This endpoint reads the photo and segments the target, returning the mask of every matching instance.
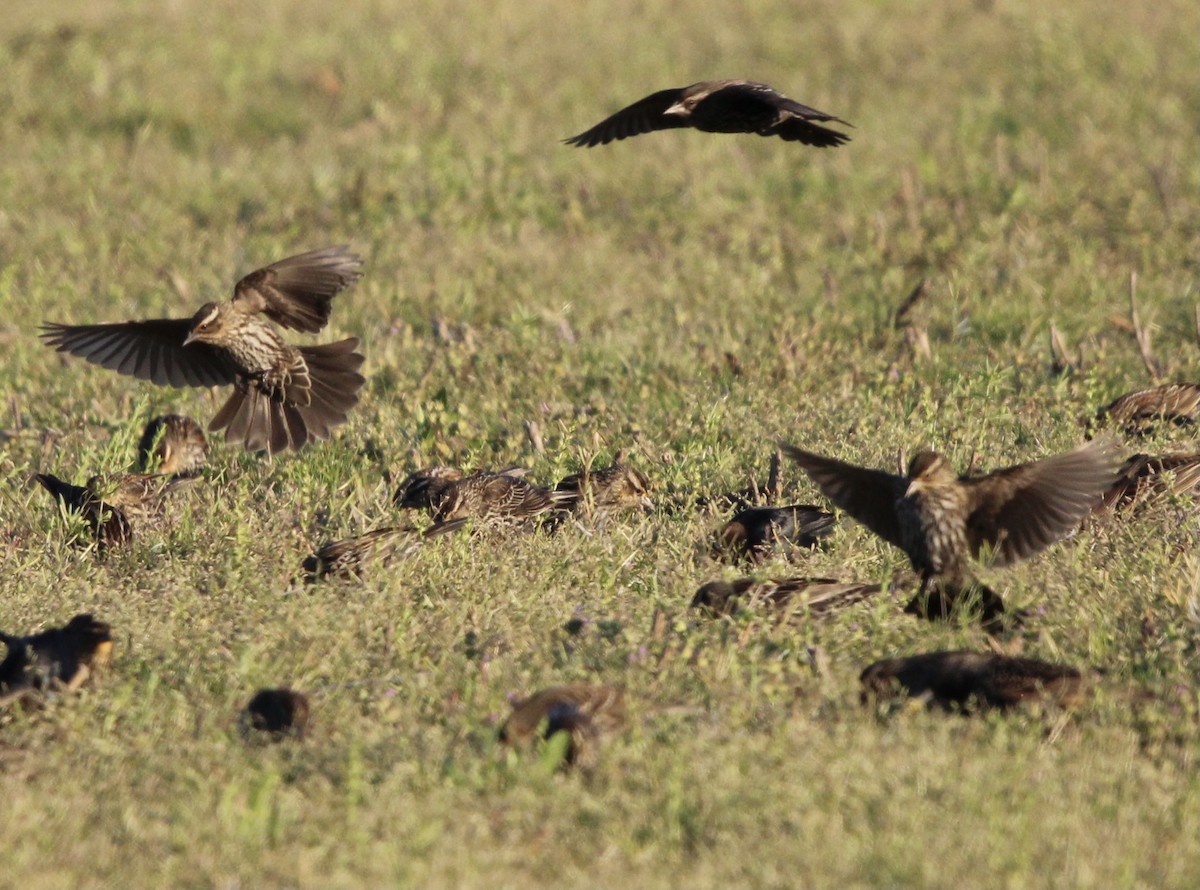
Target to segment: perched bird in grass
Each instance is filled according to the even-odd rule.
[[[1156,424],[1165,422],[1177,426],[1194,426],[1200,418],[1200,384],[1188,383],[1174,383],[1128,393],[1119,397],[1098,411],[1093,422],[1099,425],[1110,424],[1120,426],[1127,435],[1144,435],[1152,432]]]
[[[308,581],[313,581],[330,576],[344,578],[360,577],[371,567],[388,565],[411,555],[430,539],[459,529],[467,522],[466,518],[436,524],[422,532],[412,527],[389,527],[376,529],[361,535],[329,543],[304,560],[302,567]]]
[[[597,762],[598,746],[603,736],[620,730],[626,723],[625,693],[623,687],[575,683],[545,689],[526,699],[514,703],[513,711],[499,731],[500,743],[517,746],[529,745],[540,739],[549,741],[559,732],[567,733],[568,739],[564,759],[566,765],[590,768]]]
[[[1119,460],[1110,441],[1100,439],[1067,453],[978,476],[957,476],[943,456],[924,450],[912,457],[906,476],[860,467],[784,444],[784,454],[795,460],[832,502],[888,542],[904,550],[921,578],[921,592],[910,608],[926,610],[927,617],[937,617],[933,611],[953,611],[961,597],[973,589],[986,601],[997,596],[974,582],[969,561],[989,552],[993,564],[1002,566],[1033,555],[1071,533],[1100,501],[1103,494],[1114,483]]]
[[[401,509],[413,509],[433,511],[452,483],[463,478],[464,474],[460,469],[447,466],[434,466],[417,470],[410,474],[400,483],[394,496],[394,504]]]
[[[759,561],[767,557],[774,548],[781,544],[812,550],[831,532],[836,520],[832,513],[811,505],[792,505],[780,507],[754,507],[741,511],[715,533],[715,552],[732,554],[735,558],[747,558],[753,561]]]
[[[840,146],[851,139],[844,133],[822,126],[817,122],[836,122],[850,126],[847,122],[787,98],[766,84],[743,80],[700,81],[686,87],[658,91],[617,112],[590,129],[564,141],[569,145],[591,147],[657,130],[690,127],[706,132],[723,133],[755,133],[761,136],[777,136],[786,141],[795,141],[814,147]]]
[[[64,627],[57,627],[29,636],[16,636],[0,633],[0,639],[7,647],[6,657],[0,664],[0,704],[5,704],[43,692],[57,690],[76,691],[94,671],[107,665],[110,659],[113,644],[110,626],[88,614],[75,615]]]
[[[395,502],[402,508],[427,509],[436,523],[447,523],[457,519],[472,518],[490,525],[517,524],[529,522],[571,505],[579,495],[574,492],[552,492],[528,482],[523,468],[513,467],[496,472],[481,471],[466,475],[453,468],[437,467],[418,471],[402,482],[395,496]]]
[[[247,737],[256,732],[263,733],[276,741],[288,736],[302,737],[307,729],[310,718],[310,707],[308,699],[303,693],[288,688],[260,689],[253,697],[241,714],[240,723],[242,734]]]
[[[911,656],[885,659],[871,664],[861,673],[862,699],[864,703],[894,699],[898,694],[922,700],[947,710],[981,708],[1007,709],[1023,703],[1036,702],[1048,703],[1067,708],[1080,704],[1089,692],[1083,676],[1076,668],[1026,658],[970,651],[944,651]]]
[[[207,462],[209,446],[203,431],[197,421],[184,415],[170,414],[155,418],[148,422],[138,446],[139,466],[142,471],[184,477],[197,476]]]
[[[833,614],[847,607],[872,598],[884,589],[878,584],[852,582],[846,583],[827,578],[794,577],[779,579],[760,579],[752,577],[743,577],[727,581],[720,580],[707,583],[699,588],[691,603],[692,608],[700,609],[714,616],[732,616],[741,611],[743,607],[760,604],[775,610],[793,610],[806,612],[814,616]]]
[[[234,392],[209,424],[209,431],[225,430],[226,441],[241,443],[247,450],[272,454],[291,448],[299,449],[311,439],[327,439],[332,428],[346,421],[348,412],[357,402],[364,379],[358,372],[363,360],[356,337],[317,346],[295,347],[285,341],[274,324],[312,334],[325,328],[334,296],[360,278],[360,259],[340,246],[289,257],[243,277],[237,284],[230,302],[204,304],[191,319],[156,319],[92,325],[44,324],[42,336],[49,345],[100,366],[158,384],[174,386],[234,386]]]
[[[575,494],[575,507],[595,514],[600,514],[628,509],[652,510],[655,504],[650,496],[651,483],[647,476],[636,468],[628,464],[625,452],[620,451],[610,466],[600,469],[590,469],[569,475],[560,480],[555,487],[555,491]]]
[[[133,528],[129,519],[121,509],[104,501],[94,489],[69,483],[52,474],[35,474],[34,479],[70,511],[81,515],[87,522],[100,549],[128,544],[133,538]]]
[[[94,475],[87,480],[86,487],[105,504],[120,510],[128,520],[136,525],[147,522],[153,522],[163,518],[165,509],[164,501],[167,495],[194,482],[195,477],[149,473],[121,473],[108,475],[100,474]]]
[[[1105,493],[1093,512],[1115,511],[1145,504],[1153,499],[1175,495],[1189,494],[1200,497],[1200,454],[1189,454],[1183,453],[1158,456],[1137,454],[1129,458],[1118,471],[1117,479]]]

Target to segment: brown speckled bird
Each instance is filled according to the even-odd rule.
[[[584,147],[600,145],[657,130],[688,127],[712,133],[753,133],[763,136],[777,136],[786,141],[796,141],[814,147],[839,146],[851,140],[848,135],[825,127],[815,122],[836,122],[850,126],[847,122],[787,98],[766,84],[737,79],[699,82],[686,87],[658,91],[615,113],[587,131],[564,140],[567,144]]]
[[[31,636],[11,636],[0,632],[0,641],[7,645],[7,654],[0,666],[0,705],[59,689],[75,692],[98,669],[108,664],[113,646],[110,626],[88,614],[80,614],[73,617],[65,626],[53,628]]]
[[[1158,498],[1186,494],[1200,497],[1200,454],[1171,454],[1160,456],[1138,454],[1129,458],[1118,471],[1118,478],[1104,494],[1093,512],[1115,511],[1143,505]]]
[[[1188,383],[1174,383],[1128,393],[1118,398],[1098,411],[1093,422],[1097,424],[1109,423],[1120,426],[1127,435],[1144,435],[1152,432],[1156,424],[1165,422],[1177,426],[1192,426],[1200,419],[1200,384]]]
[[[167,495],[194,482],[195,477],[147,473],[121,473],[108,475],[98,474],[89,478],[85,486],[105,504],[119,509],[130,522],[136,524],[156,522],[164,517],[164,500]]]
[[[866,583],[844,583],[835,579],[799,577],[776,579],[760,579],[752,577],[743,577],[727,581],[720,580],[707,583],[699,588],[691,603],[692,608],[700,609],[714,616],[732,616],[741,611],[743,607],[761,604],[776,610],[794,611],[819,616],[835,613],[847,607],[874,597],[882,591],[881,585]]]
[[[550,492],[523,479],[527,471],[519,467],[512,467],[496,472],[479,471],[467,476],[450,467],[436,467],[415,472],[402,482],[395,496],[395,503],[402,508],[427,509],[436,523],[445,523],[462,518],[472,518],[490,525],[517,524],[528,522],[562,509],[574,502],[578,495],[571,492]]]
[[[230,302],[204,304],[191,319],[157,319],[93,325],[44,324],[42,336],[47,344],[106,368],[165,386],[234,386],[234,392],[210,423],[209,431],[225,430],[226,441],[240,443],[249,450],[273,454],[289,448],[299,449],[311,439],[327,439],[332,428],[346,421],[348,412],[357,402],[364,379],[358,372],[363,360],[356,337],[317,346],[296,347],[286,342],[272,323],[310,334],[325,328],[334,296],[360,278],[360,259],[341,247],[300,254],[251,273],[238,282]]]
[[[626,455],[623,451],[618,453],[611,466],[600,469],[590,469],[565,476],[555,487],[555,491],[571,493],[576,497],[575,506],[579,509],[595,514],[631,509],[653,510],[654,504],[649,494],[651,487],[650,481],[646,475],[626,462]]]
[[[715,548],[717,553],[727,553],[738,559],[745,558],[755,561],[766,559],[777,545],[787,545],[807,549],[814,548],[831,533],[836,520],[833,514],[814,506],[801,504],[779,507],[754,507],[741,511],[715,533]]]
[[[589,769],[597,762],[598,744],[602,736],[619,730],[626,724],[625,689],[616,686],[575,683],[545,689],[526,699],[514,703],[513,711],[499,731],[499,740],[504,744],[519,746],[531,744],[539,739],[549,740],[559,731],[570,735],[564,763]]]
[[[206,464],[209,447],[202,428],[193,418],[177,414],[170,414],[155,418],[148,422],[138,446],[139,469],[147,472],[186,477],[197,476]]]
[[[904,657],[884,659],[868,666],[860,676],[863,703],[890,700],[900,693],[946,709],[996,708],[1005,709],[1027,702],[1051,703],[1068,709],[1082,703],[1088,691],[1083,675],[1075,668],[1032,659],[969,651],[944,651]]]
[[[302,567],[309,582],[327,577],[352,578],[361,577],[372,566],[386,566],[412,555],[429,539],[460,529],[467,520],[461,519],[434,525],[423,532],[413,527],[389,527],[376,529],[361,535],[329,543],[304,560]]]
[[[941,608],[954,607],[958,595],[975,586],[969,562],[990,550],[992,563],[1002,566],[1034,555],[1072,532],[1114,482],[1118,460],[1111,442],[1098,440],[1068,453],[978,476],[957,476],[943,456],[925,450],[912,457],[906,477],[861,467],[785,445],[784,452],[798,463],[832,502],[888,542],[904,550],[922,579],[921,592],[946,598]]]
[[[277,741],[287,736],[302,737],[306,731],[310,720],[310,703],[304,694],[288,688],[260,689],[243,710],[240,719],[240,727],[244,736],[249,737],[255,732],[262,733]]]
[[[99,547],[118,546],[129,543],[133,536],[133,528],[129,519],[121,509],[104,501],[93,488],[74,485],[51,474],[35,474],[34,479],[71,512],[78,513],[86,520]]]

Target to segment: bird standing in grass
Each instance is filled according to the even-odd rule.
[[[618,453],[610,466],[594,470],[590,469],[568,475],[555,486],[555,491],[572,493],[577,497],[576,506],[594,514],[601,514],[627,509],[652,510],[654,505],[649,493],[652,484],[646,475],[626,462],[626,456],[623,451]]]
[[[784,444],[784,453],[799,464],[828,499],[885,540],[904,550],[923,581],[915,605],[927,598],[944,610],[953,609],[961,596],[972,589],[995,596],[974,583],[969,561],[990,550],[994,564],[1003,566],[1035,554],[1072,532],[1100,501],[1104,492],[1115,482],[1119,460],[1111,443],[1100,439],[1067,453],[973,477],[957,476],[943,456],[925,450],[912,457],[906,476],[860,467]]]
[[[88,614],[78,614],[61,628],[55,627],[31,636],[11,636],[0,632],[0,641],[6,644],[7,654],[0,666],[0,704],[60,688],[73,692],[83,684],[95,669],[105,666],[109,661],[113,644],[110,626]]]
[[[230,302],[204,304],[191,319],[157,319],[93,325],[44,324],[42,336],[47,344],[106,368],[159,384],[178,387],[234,385],[234,393],[208,425],[211,431],[225,430],[226,441],[242,443],[248,450],[273,454],[289,448],[299,449],[311,439],[328,439],[331,428],[345,422],[365,380],[358,372],[363,360],[356,337],[317,346],[295,347],[285,341],[274,324],[310,334],[322,330],[328,321],[333,297],[360,278],[360,259],[340,246],[289,257],[243,277],[237,284]]]
[[[80,514],[88,524],[100,549],[128,544],[133,538],[133,527],[125,513],[118,507],[104,501],[98,492],[89,486],[78,486],[61,479],[53,474],[35,474],[34,479],[71,512]]]
[[[177,414],[170,414],[155,418],[148,422],[138,446],[139,466],[143,471],[185,477],[198,475],[207,462],[208,444],[202,428],[193,418]]]
[[[834,122],[850,125],[845,121],[787,98],[766,84],[744,80],[701,81],[686,87],[658,91],[617,112],[590,129],[566,140],[567,144],[583,147],[591,147],[657,130],[688,127],[713,133],[755,133],[761,136],[777,136],[786,141],[796,141],[815,147],[839,146],[851,140],[846,134],[821,126],[818,122]]]
[[[836,520],[832,513],[811,505],[800,504],[778,507],[752,507],[741,511],[717,531],[715,538],[715,551],[758,562],[768,557],[778,545],[789,545],[797,548],[812,549],[832,533]]]
[[[501,728],[499,738],[501,743],[511,745],[528,745],[540,738],[548,741],[559,732],[568,733],[568,740],[564,760],[565,764],[590,768],[596,764],[598,744],[603,735],[618,731],[626,724],[625,689],[616,686],[574,683],[545,689],[513,705],[513,711]]]

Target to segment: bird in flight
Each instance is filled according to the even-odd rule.
[[[816,147],[833,147],[849,142],[850,136],[816,122],[835,122],[851,126],[845,121],[787,98],[766,84],[743,80],[700,81],[687,87],[658,91],[615,113],[587,131],[564,140],[568,144],[583,147],[592,147],[658,130],[691,127],[705,132],[728,133],[756,133],[761,136],[774,136]]]
[[[990,551],[993,564],[1002,566],[1032,556],[1074,531],[1116,479],[1119,460],[1110,441],[1099,439],[1070,452],[976,476],[957,476],[944,457],[931,451],[921,451],[912,458],[906,476],[860,467],[784,444],[783,452],[798,463],[830,501],[888,542],[904,550],[922,580],[922,595],[938,594],[952,604],[957,595],[974,586],[969,561]]]
[[[307,333],[322,331],[328,321],[333,297],[360,278],[361,259],[343,247],[333,247],[289,257],[246,275],[237,284],[230,302],[204,304],[191,319],[155,319],[91,325],[44,324],[42,336],[48,345],[119,373],[173,387],[233,385],[235,391],[209,424],[209,431],[225,430],[226,441],[240,443],[250,451],[274,453],[303,447],[310,439],[328,439],[331,428],[345,422],[365,380],[358,372],[364,358],[357,350],[358,338],[300,348],[285,341],[275,325]]]

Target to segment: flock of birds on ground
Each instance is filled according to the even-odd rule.
[[[795,462],[832,504],[907,554],[917,579],[897,578],[891,588],[916,587],[904,611],[927,619],[977,621],[989,634],[1009,635],[1028,619],[973,576],[973,559],[1000,566],[1030,557],[1073,533],[1094,514],[1138,508],[1171,494],[1200,494],[1200,454],[1136,455],[1122,461],[1115,438],[1107,435],[1070,452],[995,471],[957,473],[933,451],[920,451],[901,472],[866,468],[781,443],[767,483],[695,505],[737,511],[712,537],[713,551],[740,562],[757,562],[782,548],[802,551],[827,544],[837,517],[822,505],[777,505],[781,455]],[[293,346],[278,328],[316,334],[327,325],[334,298],[360,278],[361,260],[342,246],[285,258],[240,279],[229,302],[204,304],[192,317],[84,325],[45,324],[46,344],[105,368],[165,386],[233,386],[233,393],[207,425],[232,444],[270,455],[328,438],[360,399],[362,358],[356,337],[314,346]],[[429,513],[427,528],[399,524],[326,545],[301,563],[306,580],[360,577],[464,528],[554,530],[565,521],[656,509],[651,480],[620,452],[611,467],[583,469],[547,489],[534,483],[522,467],[466,471],[444,465],[415,470],[398,486],[395,506]],[[884,659],[861,673],[863,700],[879,701],[908,696],[949,709],[969,711],[1036,701],[1068,708],[1085,698],[1089,677],[1072,667],[992,652],[952,651]],[[138,472],[92,476],[82,487],[45,473],[34,478],[68,510],[83,516],[98,551],[130,543],[135,531],[162,519],[171,496],[202,478],[210,445],[196,420],[173,414],[151,420],[139,442]],[[589,148],[655,130],[688,126],[707,132],[754,133],[818,147],[842,146],[849,137],[821,124],[846,122],[786,98],[764,84],[731,79],[653,93],[565,142]],[[8,650],[0,669],[0,704],[37,700],[55,690],[75,690],[111,657],[112,630],[91,615],[81,613],[62,627],[23,637],[0,635]],[[545,689],[517,703],[499,733],[504,743],[562,739],[564,763],[594,763],[597,739],[625,724],[625,694],[619,685],[577,683]],[[731,616],[747,608],[818,618],[880,595],[882,585],[812,577],[746,578],[703,584],[690,604],[703,615]],[[1097,412],[1095,424],[1112,423],[1131,436],[1159,423],[1192,424],[1200,417],[1200,384],[1173,384],[1127,394]],[[308,699],[296,689],[260,689],[243,712],[243,728],[275,737],[303,734],[311,716]]]

